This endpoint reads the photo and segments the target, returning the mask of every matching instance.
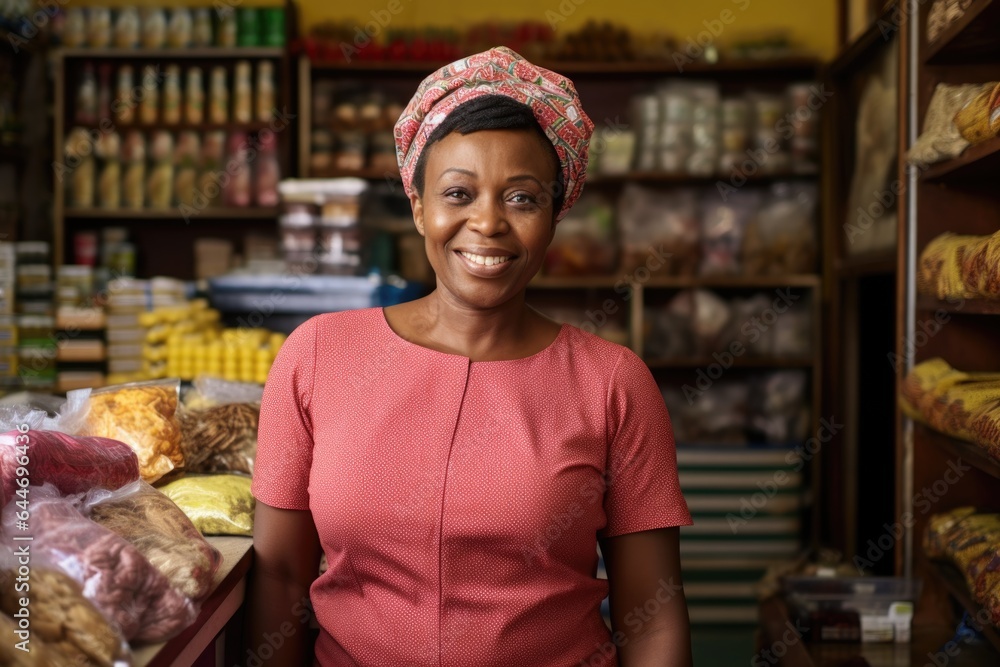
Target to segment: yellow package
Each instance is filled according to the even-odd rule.
[[[144,481],[152,483],[176,468],[183,467],[184,461],[179,424],[175,415],[178,405],[179,379],[134,383],[109,387],[89,392],[86,412],[78,435],[106,437],[126,443],[135,451],[139,460],[140,474]]]
[[[252,535],[255,501],[251,492],[251,477],[231,474],[212,475],[188,475],[158,488],[173,501],[191,520],[203,535]]]

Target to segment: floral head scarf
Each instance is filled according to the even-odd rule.
[[[485,95],[504,95],[528,106],[554,147],[560,162],[564,191],[562,207],[556,214],[556,220],[562,219],[578,198],[583,188],[587,166],[589,141],[594,129],[593,123],[583,110],[575,87],[568,78],[532,64],[508,47],[498,47],[455,62],[438,70],[422,81],[394,128],[398,164],[406,194],[411,195],[413,174],[419,157],[434,129],[456,108],[466,101]]]

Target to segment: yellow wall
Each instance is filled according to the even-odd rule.
[[[722,46],[731,38],[764,33],[778,27],[787,28],[796,42],[818,57],[829,59],[836,53],[836,0],[500,0],[491,2],[439,0],[299,0],[302,23],[306,28],[326,20],[352,20],[361,25],[372,19],[372,10],[383,17],[392,16],[390,27],[408,28],[432,25],[462,28],[472,23],[491,19],[516,21],[533,19],[549,23],[552,15],[566,20],[556,22],[557,30],[577,28],[589,19],[611,20],[642,33],[661,31],[670,33],[681,39],[694,38],[707,27],[702,22],[718,20],[725,9],[733,13],[716,43]],[[390,8],[399,10],[396,14],[387,14]]]

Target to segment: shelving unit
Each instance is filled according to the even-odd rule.
[[[964,579],[959,571],[950,563],[933,560],[930,564],[930,571],[937,582],[944,586],[953,597],[973,619],[982,619],[986,614],[983,609],[973,598],[970,594]],[[994,626],[987,623],[982,626],[983,634],[996,651],[1000,651],[1000,631]]]
[[[960,157],[930,166],[911,180],[901,166],[900,179],[916,190],[911,197],[903,198],[899,241],[906,270],[900,277],[897,298],[899,335],[895,352],[904,361],[897,370],[897,388],[914,364],[938,356],[964,371],[995,371],[1000,369],[1000,351],[995,344],[1000,302],[977,299],[948,301],[916,293],[916,258],[931,240],[944,232],[984,235],[1000,230],[1000,195],[991,180],[1000,164],[1000,139],[969,147]],[[937,603],[947,599],[973,614],[979,610],[959,573],[927,558],[920,547],[930,514],[968,505],[982,512],[1000,511],[1000,465],[981,448],[915,423],[897,412],[897,465],[904,473],[897,484],[897,514],[912,511],[916,521],[901,541],[903,548],[897,550],[896,573],[914,575],[924,581],[924,595],[918,610],[925,619],[955,626],[954,606]],[[905,15],[902,30],[905,50],[902,98],[911,104],[901,110],[901,134],[908,139],[922,129],[929,101],[937,84],[994,81],[1000,57],[1000,42],[994,37],[1000,28],[1000,1],[978,0],[934,44],[928,44],[925,37],[929,5],[923,5],[916,15]],[[971,468],[935,504],[932,512],[914,512],[914,495],[938,482],[950,464],[960,459]],[[940,310],[950,316],[938,332],[920,345],[909,344],[921,324],[934,318]],[[994,647],[1000,650],[997,628],[987,625],[984,632]]]

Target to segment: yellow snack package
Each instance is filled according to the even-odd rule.
[[[251,492],[251,477],[232,474],[214,474],[210,475],[188,475],[164,485],[158,489],[173,501],[188,517],[203,535],[252,535],[255,501]]]

